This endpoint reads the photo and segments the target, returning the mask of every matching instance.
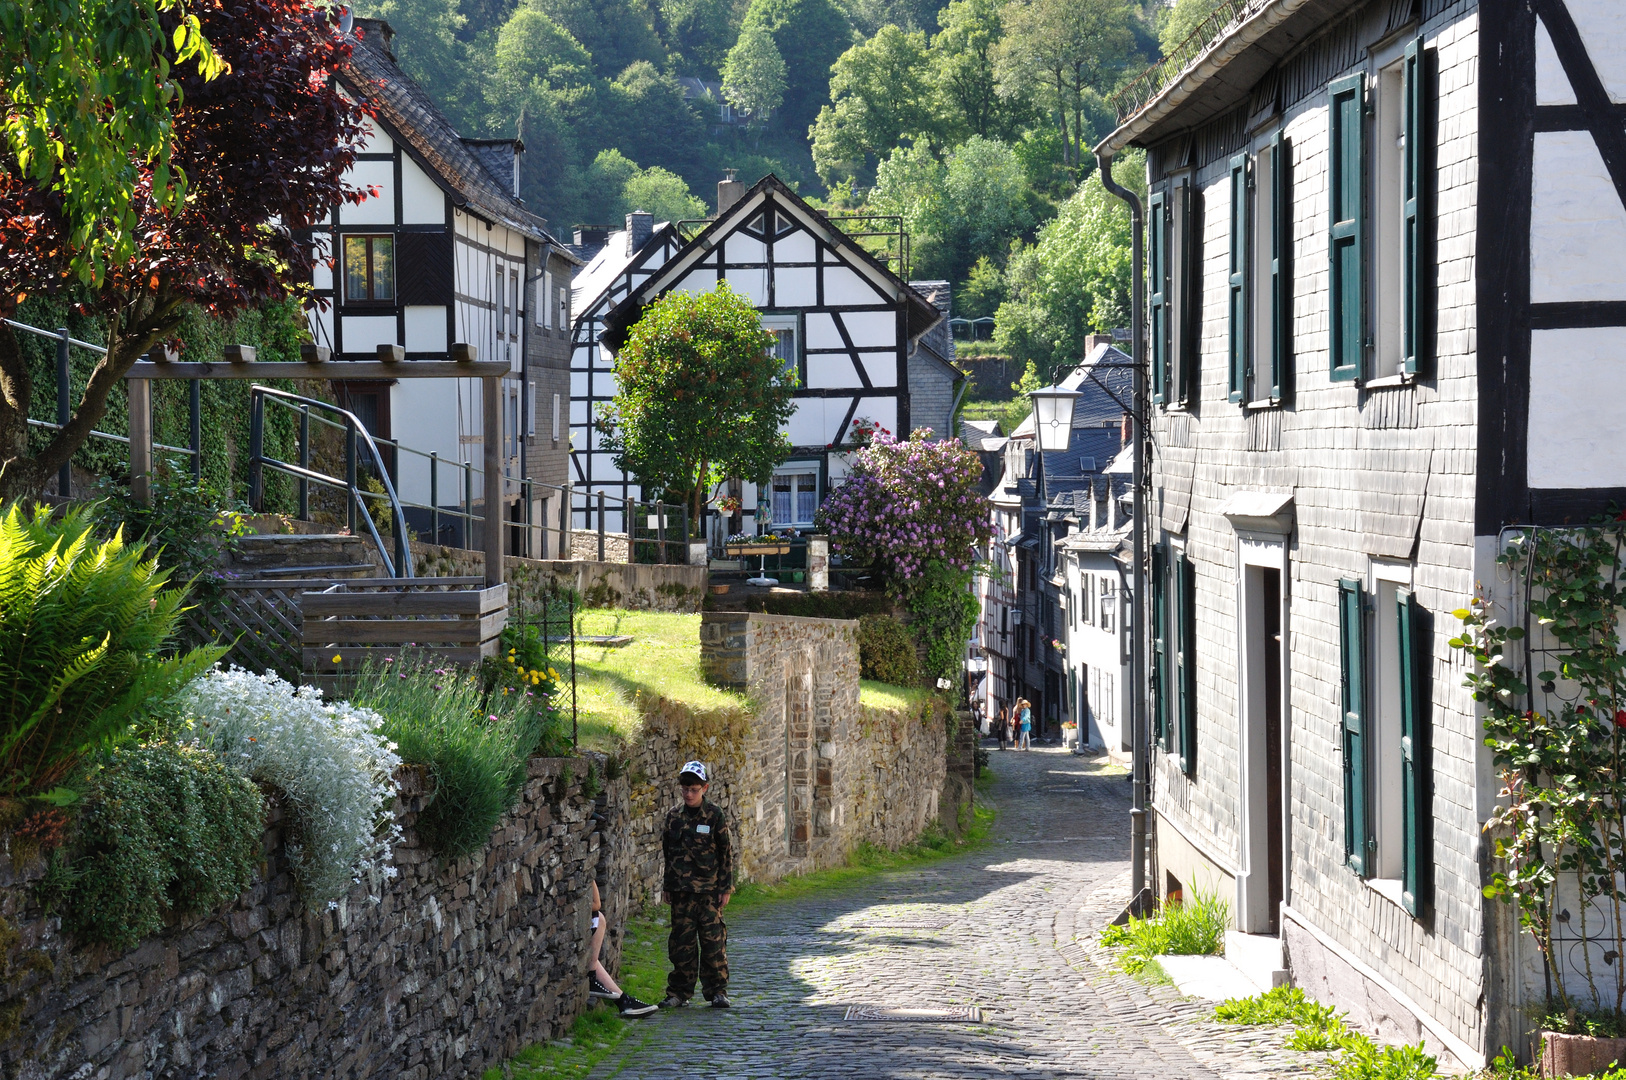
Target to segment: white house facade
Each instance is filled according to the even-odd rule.
[[[505,359],[511,367],[502,390],[502,455],[507,476],[556,485],[566,482],[570,278],[578,262],[517,199],[518,159],[524,148],[517,140],[462,139],[419,86],[397,66],[391,48],[394,34],[383,21],[359,18],[353,57],[339,76],[347,93],[371,106],[370,135],[346,179],[375,193],[358,204],[337,206],[319,236],[333,261],[316,269],[312,290],[329,303],[311,312],[312,336],[339,361],[377,359],[395,347],[405,352],[401,362],[448,358],[453,343],[473,344],[480,359]],[[334,379],[338,402],[357,414],[376,437],[393,438],[421,454],[401,453],[390,465],[402,500],[427,506],[434,494],[443,508],[462,503],[464,461],[480,466],[484,438],[479,379],[363,381]],[[551,515],[558,501],[539,492],[535,515]],[[433,452],[443,463],[435,486],[425,454]],[[427,531],[426,512],[408,512],[415,530]],[[457,540],[459,528],[447,520],[440,540]]]
[[[764,328],[776,333],[778,354],[796,373],[795,409],[787,424],[793,454],[775,470],[771,492],[764,497],[773,527],[809,529],[826,493],[846,477],[855,421],[871,421],[903,438],[917,426],[933,426],[939,438],[949,430],[953,386],[961,375],[935,350],[921,346],[920,339],[945,317],[932,300],[904,281],[771,175],[746,190],[735,181],[719,184],[721,212],[686,242],[668,227],[650,227],[650,240],[612,265],[589,264],[579,294],[573,379],[581,396],[573,405],[573,423],[577,425],[576,468],[583,511],[599,489],[636,496],[636,481],[615,469],[612,456],[601,450],[593,424],[599,404],[614,397],[613,352],[646,305],[671,291],[708,292],[724,281],[760,309]],[[746,514],[755,510],[760,494],[749,484],[741,492]]]
[[[1280,937],[1286,968],[1301,987],[1393,1039],[1419,1040],[1473,1068],[1506,1047],[1525,1048],[1523,1006],[1542,997],[1534,947],[1513,928],[1510,908],[1481,895],[1491,857],[1483,827],[1498,794],[1450,616],[1483,584],[1495,598],[1497,535],[1505,526],[1578,524],[1626,498],[1626,463],[1612,448],[1626,436],[1626,419],[1616,407],[1626,356],[1626,10],[1614,0],[1556,0],[1484,5],[1463,0],[1254,0],[1201,54],[1125,117],[1099,150],[1148,149],[1147,239],[1153,457],[1150,477],[1156,889],[1217,892],[1231,903],[1239,931]]]

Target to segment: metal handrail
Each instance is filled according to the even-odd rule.
[[[267,467],[302,480],[347,491],[352,512],[358,508],[390,577],[414,578],[410,546],[405,537],[405,515],[372,435],[354,413],[327,402],[256,384],[251,389],[250,503],[259,512],[263,503],[262,468]],[[344,416],[347,435],[346,456],[347,479],[343,481],[311,469],[265,456],[263,444],[265,401],[267,397],[300,404],[301,411],[314,408]],[[394,534],[396,559],[392,561],[363,498],[385,498],[373,492],[363,492],[356,484],[356,439],[359,435],[376,463],[395,522]],[[302,441],[302,458],[308,449],[308,441]]]

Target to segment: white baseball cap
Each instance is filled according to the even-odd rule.
[[[694,775],[704,784],[709,782],[706,767],[702,761],[695,760],[684,763],[680,771],[680,779],[685,775]]]

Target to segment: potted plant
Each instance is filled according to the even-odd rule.
[[[1526,596],[1527,611],[1502,620],[1482,596],[1453,614],[1464,627],[1449,643],[1476,662],[1466,681],[1484,712],[1484,728],[1502,787],[1502,801],[1489,820],[1497,863],[1485,894],[1516,905],[1521,927],[1532,935],[1544,961],[1546,1000],[1539,1018],[1542,1075],[1586,1075],[1626,1057],[1626,891],[1617,886],[1626,874],[1626,776],[1626,663],[1618,628],[1618,612],[1626,593],[1621,582],[1622,525],[1557,530],[1533,530],[1517,535],[1497,558],[1513,577],[1512,594]]]

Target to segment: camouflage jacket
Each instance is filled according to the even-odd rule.
[[[662,835],[665,864],[663,891],[670,893],[723,893],[731,890],[733,882],[734,855],[731,835],[726,814],[710,801],[702,801],[701,806],[693,810],[681,805],[668,812]]]

